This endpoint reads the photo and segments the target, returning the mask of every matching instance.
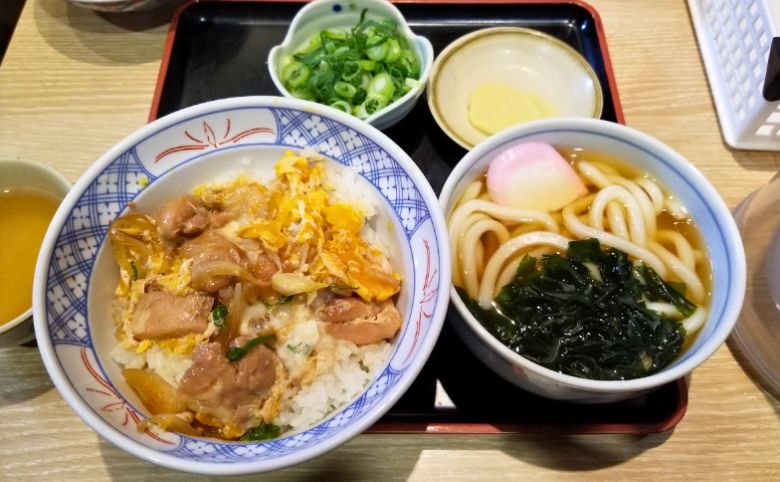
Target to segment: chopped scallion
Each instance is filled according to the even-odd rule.
[[[367,89],[369,97],[378,97],[387,100],[391,99],[395,90],[392,77],[387,73],[383,72],[376,75],[373,78]]]
[[[375,97],[370,97],[365,100],[358,108],[356,115],[359,119],[364,119],[372,115],[386,105],[387,105],[387,100],[383,98]]]
[[[362,69],[357,61],[348,61],[344,63],[342,74],[341,73],[341,78],[345,81],[350,81],[357,77],[361,72]]]
[[[294,97],[326,104],[361,118],[366,118],[392,103],[413,89],[419,87],[419,82],[412,84],[420,77],[420,62],[414,46],[400,33],[397,25],[392,21],[386,20],[380,21],[367,18],[367,11],[363,9],[358,23],[353,28],[324,30],[312,37],[304,47],[289,58],[279,74],[283,84]]]
[[[357,91],[356,87],[346,82],[339,81],[335,83],[334,88],[335,92],[341,97],[347,99],[352,98]]]
[[[270,308],[274,306],[283,305],[288,303],[294,299],[294,295],[289,295],[285,296],[276,297],[269,300],[263,301],[266,307]]]
[[[300,61],[292,61],[282,69],[282,82],[295,88],[303,85],[308,80],[311,69]]]
[[[386,58],[389,51],[388,38],[375,36],[368,39],[367,43],[366,56],[373,61],[381,61]]]
[[[247,431],[240,439],[242,441],[255,441],[268,440],[278,438],[281,432],[281,428],[277,425],[264,423]]]
[[[358,63],[361,69],[365,71],[372,72],[377,70],[378,66],[379,66],[377,62],[373,60],[359,60]]]
[[[227,320],[228,312],[226,305],[218,302],[212,311],[211,314],[214,325],[221,329],[225,326]]]
[[[245,356],[254,348],[259,345],[276,339],[276,334],[268,334],[256,337],[250,340],[241,347],[232,347],[228,349],[226,356],[230,362],[234,362],[239,360]]]
[[[350,114],[351,114],[351,106],[347,101],[341,100],[337,100],[329,104],[329,106]]]
[[[385,59],[386,62],[391,63],[396,62],[401,56],[402,51],[399,42],[393,38],[387,42],[388,46],[388,50]]]

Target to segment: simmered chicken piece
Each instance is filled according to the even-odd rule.
[[[199,235],[208,229],[220,227],[235,217],[229,213],[208,210],[195,198],[189,194],[172,199],[163,205],[157,215],[156,220],[159,232],[165,240],[172,241],[182,238],[189,238]]]
[[[251,349],[243,358],[236,362],[229,361],[222,346],[218,343],[200,344],[193,353],[193,362],[182,378],[179,390],[188,397],[197,408],[195,412],[197,418],[210,424],[242,426],[250,419],[252,410],[259,407],[274,384],[280,365],[277,355],[270,349],[262,345]],[[236,339],[236,344],[240,345],[246,341],[245,337]]]
[[[202,333],[208,328],[208,317],[213,305],[213,299],[209,296],[198,294],[192,294],[181,296],[162,291],[153,291],[142,294],[136,306],[132,318],[132,333],[134,338],[138,340],[151,339],[164,339],[181,337],[191,333]]]
[[[386,301],[379,304],[367,302],[357,297],[342,298],[334,297],[321,308],[319,314],[321,319],[327,322],[327,332],[333,337],[349,341],[358,345],[372,344],[395,336],[401,325],[401,316],[391,301]]]
[[[192,284],[193,288],[211,293],[217,292],[234,284],[238,278],[243,278],[255,284],[266,284],[278,268],[270,257],[257,242],[251,240],[242,242],[242,248],[215,230],[209,230],[199,236],[187,241],[178,249],[183,258],[192,260],[191,270]]]
[[[179,250],[184,259],[192,259],[191,274],[194,288],[200,290],[213,293],[229,286],[235,281],[235,277],[230,275],[223,275],[211,276],[211,272],[223,271],[219,268],[233,264],[240,267],[246,264],[246,257],[242,250],[236,245],[217,232],[210,230],[195,238],[184,243]]]

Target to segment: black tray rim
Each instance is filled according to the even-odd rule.
[[[462,422],[384,422],[380,420],[367,430],[366,433],[449,434],[492,434],[513,433],[536,434],[634,434],[657,433],[668,431],[677,426],[687,412],[688,398],[688,386],[684,377],[673,382],[679,395],[676,406],[668,418],[659,422],[645,423],[578,423],[562,425],[519,423],[502,423],[498,424]],[[436,5],[497,4],[520,5],[528,4],[545,5],[573,5],[584,9],[593,19],[600,50],[602,55],[607,82],[615,113],[616,123],[626,124],[601,18],[597,10],[587,2],[578,0],[389,0],[398,4],[431,4]],[[301,0],[188,0],[174,10],[165,43],[149,113],[148,122],[158,119],[160,103],[179,24],[181,17],[185,11],[197,4],[265,3],[284,4],[306,4]]]

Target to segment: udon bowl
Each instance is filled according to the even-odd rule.
[[[214,475],[253,473],[276,469],[310,459],[336,447],[369,427],[398,400],[423,367],[439,334],[448,303],[450,280],[449,256],[446,229],[434,192],[414,162],[394,143],[375,128],[335,109],[303,101],[274,97],[249,97],[220,100],[187,108],[153,122],[125,138],[94,163],[80,179],[62,203],[47,233],[37,265],[34,289],[34,315],[37,340],[47,370],[64,399],[91,428],[117,446],[148,461],[179,470]],[[404,323],[394,339],[389,361],[358,397],[310,428],[266,442],[228,442],[169,433],[139,432],[135,424],[149,415],[108,354],[115,341],[110,307],[119,273],[106,242],[107,225],[133,203],[146,213],[165,200],[190,191],[194,186],[238,174],[267,170],[287,150],[300,150],[308,145],[333,162],[354,168],[357,180],[376,197],[378,210],[391,226],[388,243],[396,245],[394,261],[404,280],[397,304]]]
[[[558,118],[531,122],[507,129],[481,143],[458,163],[444,185],[440,198],[441,207],[446,215],[468,184],[487,169],[489,163],[498,152],[519,142],[542,141],[557,147],[580,148],[609,155],[636,167],[656,179],[686,207],[699,229],[711,262],[712,272],[711,295],[707,319],[694,342],[665,368],[649,376],[627,380],[607,381],[578,378],[543,367],[514,352],[490,334],[471,313],[453,287],[451,301],[460,316],[452,316],[456,330],[467,345],[483,363],[507,380],[528,391],[553,399],[587,403],[611,402],[634,397],[686,375],[710,357],[727,338],[739,315],[745,293],[746,273],[745,255],[740,235],[730,212],[716,190],[698,170],[681,155],[661,142],[632,128],[601,120],[569,118]]]

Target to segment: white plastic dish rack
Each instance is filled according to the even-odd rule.
[[[780,151],[780,101],[771,102],[766,100],[763,93],[773,38],[780,37],[780,0],[687,0],[713,95],[724,139],[731,147],[743,149]]]

